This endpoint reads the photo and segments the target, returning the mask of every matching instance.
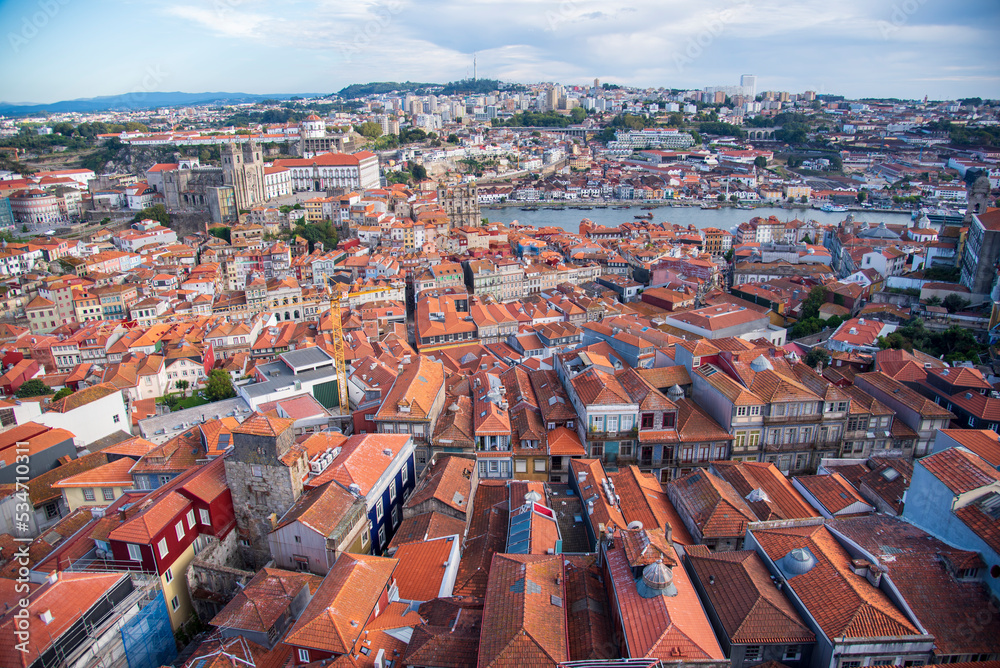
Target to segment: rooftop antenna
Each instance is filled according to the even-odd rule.
[[[473,81],[477,81],[477,54],[478,53],[474,52],[474,66],[473,77]]]

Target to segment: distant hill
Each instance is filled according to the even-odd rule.
[[[394,92],[417,92],[432,88],[437,89],[442,88],[441,84],[412,82],[408,81],[406,82],[372,82],[364,84],[352,84],[342,89],[336,94],[343,98],[349,99],[378,94],[384,94]]]
[[[266,100],[286,100],[294,96],[290,94],[255,94],[220,92],[188,93],[180,92],[150,92],[148,93],[134,93],[63,101],[45,104],[19,104],[0,102],[0,115],[13,116],[47,112],[55,113],[76,112],[82,113],[108,111],[146,109],[205,104],[229,104],[255,102]],[[314,94],[302,94],[303,97],[312,97]]]

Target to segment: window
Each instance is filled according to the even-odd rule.
[[[785,404],[775,404],[773,407],[773,414],[776,416],[784,416],[785,414],[786,408]]]
[[[200,509],[199,512],[200,516],[200,520],[202,524],[211,525],[209,511],[206,509]]]
[[[546,459],[534,459],[534,472],[538,473],[542,473],[546,471]]]
[[[384,515],[384,508],[382,499],[378,499],[375,506],[376,514],[376,521],[381,521]]]
[[[170,482],[171,478],[172,479],[170,475],[161,475],[158,477],[159,485],[161,486],[166,484]]]
[[[761,406],[751,406],[750,409],[750,415],[753,416],[759,416],[761,413]]]
[[[253,477],[259,477],[257,478],[263,477],[262,467],[258,465],[251,465],[251,473]]]
[[[515,469],[515,473],[525,473],[527,470],[527,461],[523,459],[514,459]]]
[[[493,460],[489,461],[489,472],[492,473],[497,473],[499,470],[499,464],[496,460]]]
[[[142,557],[140,547],[134,544],[127,544],[129,559],[132,561],[142,561]]]
[[[404,487],[408,482],[408,464],[404,464],[401,470],[401,480]]]
[[[385,525],[380,525],[378,532],[379,545],[384,546],[386,542],[386,532]]]
[[[102,488],[102,494],[103,500],[108,501],[112,501],[115,499],[114,488]]]
[[[746,443],[746,432],[739,431],[735,433],[734,449],[738,450],[743,449]]]
[[[167,584],[169,584],[173,579],[172,569],[168,568],[164,574],[164,579]]]
[[[622,442],[619,448],[619,455],[622,457],[631,457],[633,454],[633,446],[631,442]]]
[[[744,417],[747,415],[748,411],[748,407],[744,406],[739,406],[741,407],[737,407],[737,416],[740,417]]]
[[[862,663],[860,660],[845,660],[840,663],[840,668],[860,668]]]
[[[749,645],[745,647],[744,658],[745,661],[760,661],[762,657],[762,646],[758,645]]]
[[[86,501],[95,501],[95,494],[93,488],[83,488],[83,496]]]
[[[758,429],[750,432],[749,437],[749,446],[754,447],[758,446],[760,442],[761,433]]]
[[[158,543],[158,548],[159,554],[161,559],[166,557],[168,553],[168,548],[166,539],[162,538]]]
[[[177,537],[179,541],[183,539],[185,535],[185,531],[183,521],[178,521],[175,526],[175,530]]]
[[[179,599],[176,595],[171,600],[171,609],[172,611],[176,611],[179,607]]]
[[[797,661],[801,659],[801,647],[798,645],[789,645],[785,650],[782,660],[785,661]]]
[[[115,423],[119,423],[120,421],[120,416],[116,414],[116,415],[113,416],[113,422]]]
[[[298,649],[298,660],[302,663],[310,663],[309,653],[308,649]]]
[[[594,457],[602,457],[604,453],[604,443],[595,443],[590,446],[591,456]]]
[[[389,493],[390,503],[394,502],[396,498],[397,494],[396,481],[392,479],[389,486]]]
[[[398,525],[400,520],[399,517],[399,506],[393,506],[391,513],[392,525],[394,529]]]
[[[195,524],[195,511],[192,507],[186,515],[188,526],[189,529],[193,528]]]

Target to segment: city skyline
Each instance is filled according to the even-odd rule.
[[[447,0],[419,5],[401,0],[346,7],[333,2],[225,0],[205,4],[153,2],[138,7],[126,0],[107,0],[99,5],[53,1],[49,3],[20,1],[2,4],[0,18],[8,28],[4,47],[8,66],[3,96],[5,102],[36,103],[128,93],[160,91],[274,93],[331,93],[349,84],[383,80],[445,82],[473,75],[473,53],[477,54],[479,76],[526,83],[552,81],[584,86],[594,79],[635,87],[696,88],[737,84],[742,73],[755,72],[758,90],[813,91],[849,97],[947,98],[1000,96],[1000,75],[996,70],[1000,5],[980,0],[947,4],[932,0],[825,3],[752,2],[748,0],[705,2],[604,4],[582,0],[464,5]]]

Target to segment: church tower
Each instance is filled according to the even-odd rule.
[[[236,205],[239,210],[245,210],[265,201],[265,190],[264,163],[262,155],[262,150],[255,140],[251,139],[242,144],[232,142],[223,145],[221,155],[224,184],[234,188]]]

